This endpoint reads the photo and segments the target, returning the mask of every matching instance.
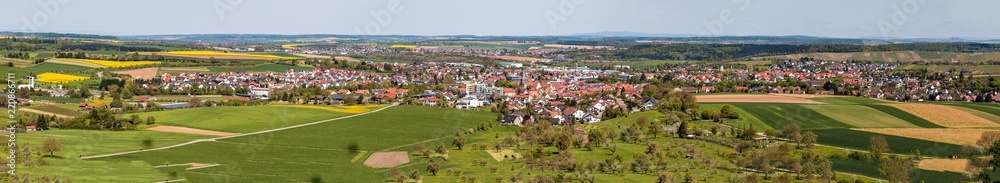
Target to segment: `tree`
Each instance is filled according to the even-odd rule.
[[[406,181],[406,177],[407,178],[399,169],[395,168],[391,168],[387,173],[390,180],[393,180],[397,182],[402,182]]]
[[[688,132],[688,126],[687,122],[680,122],[680,124],[677,130],[677,132],[678,136],[682,138],[686,137],[686,136]]]
[[[910,182],[909,172],[913,169],[913,165],[911,161],[905,158],[894,155],[880,160],[878,165],[880,173],[883,175],[891,182],[901,183],[906,182]]]
[[[439,171],[440,167],[440,164],[436,162],[433,162],[427,165],[426,171],[431,172],[433,176],[434,174],[436,177],[436,173]]]
[[[203,103],[202,103],[200,98],[196,97],[192,97],[190,101],[189,102],[189,106],[192,107],[201,107]]]
[[[721,114],[723,118],[734,119],[739,119],[739,113],[735,110],[731,107],[733,106],[727,104],[720,109],[720,114]]]
[[[14,67],[14,63],[12,62],[8,62],[7,65],[9,67]]]
[[[150,125],[155,124],[155,118],[153,116],[149,116],[146,121],[146,124]]]
[[[1000,158],[1000,141],[995,141],[990,147],[987,152],[994,158],[990,158],[988,162],[987,162],[990,167],[992,167],[994,173],[995,172],[996,172],[998,168],[1000,168]]]
[[[835,174],[832,167],[832,162],[826,159],[824,159],[819,163],[818,168],[818,173],[820,174],[820,178],[824,180],[831,181],[835,180]]]
[[[656,183],[671,183],[673,182],[673,178],[672,178],[671,174],[667,173],[661,173],[658,177],[656,181]]]
[[[135,114],[131,114],[133,115],[130,115],[130,123],[135,124],[140,124],[141,122],[141,120],[139,116]],[[151,115],[150,117],[152,117]]]
[[[873,156],[877,157],[881,155],[882,153],[886,153],[890,152],[889,145],[885,138],[883,136],[879,135],[874,135],[870,137],[870,143],[868,147],[869,151]]]
[[[415,169],[410,173],[409,179],[416,182],[420,182],[421,178],[422,179],[419,171]]]
[[[455,145],[460,151],[463,148],[466,142],[466,137],[462,136],[461,136],[454,139],[452,145]]]
[[[52,155],[57,151],[61,151],[62,149],[62,144],[54,137],[49,137],[44,140],[42,150],[44,152],[50,153],[48,154]]]
[[[807,149],[812,149],[814,146],[818,139],[818,135],[817,135],[811,131],[806,131],[808,132],[805,132],[802,139],[802,143],[805,144]]]
[[[791,124],[787,125],[782,129],[781,136],[795,142],[798,142],[802,140],[802,138],[799,125],[798,125],[794,123],[789,123]]]

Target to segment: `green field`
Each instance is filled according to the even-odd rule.
[[[885,177],[881,175],[877,167],[877,161],[868,162],[865,160],[841,159],[829,159],[833,162],[835,171],[849,173],[885,179]],[[960,180],[968,181],[962,174],[953,172],[942,172],[919,169],[914,169],[910,174],[911,181],[916,182],[950,182]]]
[[[957,155],[961,154],[961,146],[955,145],[897,136],[882,135],[890,145],[892,153],[908,154],[919,150],[923,156],[940,157],[946,157],[950,155]],[[813,130],[819,137],[819,144],[829,145],[834,146],[858,150],[867,151],[870,137],[877,134],[873,133],[846,129],[832,129],[828,130]]]
[[[972,109],[979,111],[997,116],[1000,116],[1000,104],[990,103],[982,103],[960,102],[941,102],[941,104],[953,106],[957,106]]]
[[[763,131],[769,129],[781,129],[783,126],[774,127],[769,125],[750,113],[738,107],[733,107],[740,115],[740,119],[730,119],[725,121],[724,123],[732,126],[743,127],[747,127],[752,126],[755,130]],[[704,103],[700,104],[700,108],[714,111],[718,111],[727,104],[713,104]]]
[[[82,156],[136,150],[143,148],[159,147],[186,142],[196,139],[208,137],[206,136],[147,131],[116,131],[68,130],[56,130],[40,131],[18,134],[16,139],[19,144],[28,143],[38,152],[46,137],[55,137],[63,144],[62,151],[54,153],[55,157],[45,157],[45,161],[51,164],[47,166],[25,167],[20,166],[16,169],[18,174],[57,176],[68,178],[75,182],[149,182],[153,180],[162,180],[169,179],[168,175],[150,168],[150,164],[139,161],[132,161],[112,162],[79,160],[77,156]],[[33,159],[39,159],[42,154],[31,155]],[[146,146],[144,141],[149,138],[150,146]]]
[[[732,105],[754,115],[767,125],[778,130],[789,124],[794,123],[798,124],[803,129],[820,129],[843,128],[852,128],[853,126],[833,119],[813,110],[801,104],[764,104],[738,103]]]
[[[28,67],[29,68],[41,71],[60,72],[75,72],[91,70],[94,68],[83,67],[81,66],[70,65],[54,63],[43,62],[43,63]]]
[[[244,72],[248,71],[255,72],[284,72],[289,69],[293,69],[296,71],[309,71],[313,70],[313,68],[297,66],[293,66],[277,64],[269,63],[250,67],[216,67],[218,66],[207,67],[213,72],[219,73],[222,72]]]
[[[327,110],[304,108],[299,108],[276,106],[248,106],[244,107],[215,107],[182,109],[152,112],[142,113],[138,113],[141,119],[145,119],[149,116],[153,116],[156,120],[157,124],[188,127],[209,130],[241,133],[258,131],[294,125],[349,115],[351,113],[336,112]]]
[[[216,167],[192,170],[160,169],[161,173],[178,172],[179,178],[185,178],[190,182],[307,182],[319,176],[323,181],[338,182],[382,182],[385,178],[384,170],[369,168],[362,165],[365,155],[374,150],[410,150],[415,143],[425,141],[429,144],[439,144],[450,140],[456,130],[469,128],[484,122],[494,120],[495,116],[489,113],[424,107],[397,106],[372,114],[304,127],[269,133],[241,137],[213,142],[204,142],[167,150],[145,152],[99,159],[95,161],[122,162],[130,162],[138,160],[155,165],[197,162],[196,163],[222,164]],[[418,159],[400,168],[408,173],[412,169],[421,169],[426,165],[426,161]],[[349,143],[357,143],[361,151],[356,153],[346,150]]]
[[[801,105],[828,117],[847,124],[853,127],[860,128],[913,128],[918,126],[906,121],[872,108],[860,105]]]

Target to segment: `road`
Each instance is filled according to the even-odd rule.
[[[363,113],[323,120],[302,124],[279,128],[248,133],[234,135],[221,137],[205,139],[199,139],[179,144],[149,149],[122,152],[107,154],[96,155],[80,157],[80,159],[90,159],[108,157],[142,152],[151,151],[155,151],[169,149],[188,145],[201,142],[211,142],[224,139],[254,135],[273,132],[296,128],[319,124],[334,121],[351,118],[368,114],[375,113],[394,106],[399,104],[391,104],[391,105],[381,108]]]

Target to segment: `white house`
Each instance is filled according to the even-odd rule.
[[[456,107],[457,108],[461,109],[470,108],[480,107],[484,105],[484,101],[483,101],[479,99],[474,95],[467,95],[457,102]]]
[[[253,97],[258,98],[265,100],[269,99],[270,94],[270,90],[266,88],[251,88],[250,91],[250,93]]]

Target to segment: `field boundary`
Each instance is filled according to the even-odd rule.
[[[145,150],[140,150],[130,151],[115,153],[80,157],[80,159],[89,159],[109,157],[130,154],[148,151],[153,151],[169,149],[184,146],[201,142],[213,142],[219,140],[231,138],[247,136],[273,132],[296,128],[318,124],[323,123],[345,119],[356,117],[364,115],[378,112],[391,107],[399,105],[395,103],[381,108],[363,113],[345,116],[329,119],[323,120],[302,124],[279,128],[248,133],[239,134],[235,135],[220,137],[205,139],[201,139],[193,140],[188,142],[167,146]]]

